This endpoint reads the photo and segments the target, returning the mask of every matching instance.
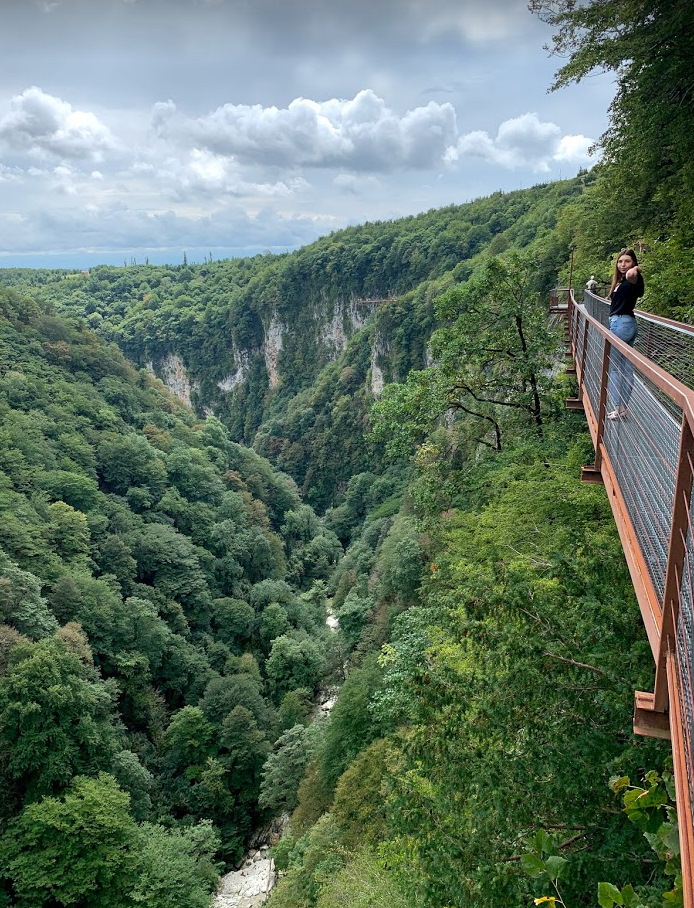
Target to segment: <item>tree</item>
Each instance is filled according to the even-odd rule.
[[[3,874],[11,883],[21,905],[27,908],[88,905],[92,908],[124,908],[139,904],[149,908],[208,908],[219,874],[219,865],[213,860],[220,840],[209,821],[181,829],[170,829],[146,823],[139,828],[129,814],[129,795],[120,789],[112,776],[101,772],[95,779],[77,777],[63,799],[48,798],[27,807],[9,826],[0,843]]]
[[[282,731],[286,731],[290,728],[297,724],[308,724],[310,715],[312,708],[312,692],[305,688],[299,688],[288,692],[282,699],[277,714],[279,726]]]
[[[228,784],[229,788],[240,801],[254,809],[260,782],[260,773],[269,749],[269,742],[250,711],[243,706],[236,706],[224,719],[220,739],[223,752],[220,759],[230,774]]]
[[[209,821],[204,821],[194,826],[170,830],[159,825],[143,824],[140,830],[140,846],[141,868],[133,892],[133,902],[146,908],[208,908],[218,880],[220,866],[213,858],[220,845],[219,836]]]
[[[212,623],[217,636],[235,652],[241,651],[251,638],[256,624],[256,613],[252,606],[242,600],[224,597],[213,600],[213,616]]]
[[[271,753],[265,762],[259,800],[259,806],[276,811],[293,811],[297,804],[297,793],[299,785],[312,758],[317,743],[315,731],[298,723],[278,738]]]
[[[381,683],[383,676],[375,654],[370,654],[361,665],[350,673],[341,688],[339,697],[331,713],[322,738],[317,756],[320,776],[332,791],[340,776],[356,756],[382,733],[382,727],[370,712],[371,699]]]
[[[199,704],[206,717],[215,725],[220,726],[227,715],[237,706],[242,706],[252,714],[260,727],[266,729],[270,726],[272,719],[271,712],[261,694],[261,682],[247,673],[242,673],[226,677],[213,678],[206,687],[204,695]]]
[[[11,882],[21,905],[31,908],[59,905],[88,905],[92,908],[124,908],[131,905],[130,891],[137,879],[139,862],[137,826],[128,813],[129,796],[119,788],[112,776],[102,773],[96,778],[77,777],[62,800],[50,797],[29,806],[10,824],[0,843],[3,873]]]
[[[130,809],[134,818],[139,821],[143,821],[149,818],[152,806],[150,795],[155,786],[154,777],[142,764],[136,754],[128,750],[122,750],[114,755],[110,768],[113,775],[121,788],[130,795]]]
[[[45,600],[41,595],[41,582],[32,574],[22,570],[15,564],[0,549],[0,621],[13,627],[22,634],[34,638],[44,637],[55,632],[58,626],[57,622],[49,610]]]
[[[694,193],[694,134],[692,128],[692,95],[694,91],[691,62],[694,51],[694,8],[684,0],[603,0],[586,4],[565,0],[531,0],[529,7],[555,29],[551,51],[568,61],[559,69],[553,88],[579,81],[596,69],[616,72],[617,90],[610,111],[610,126],[598,143],[604,153],[599,191],[607,203],[617,204],[623,240],[638,237],[643,232],[652,237],[678,235],[689,247],[694,241],[694,221],[690,201]],[[629,204],[622,204],[628,191]]]
[[[166,480],[166,468],[160,457],[159,452],[154,449],[143,436],[132,433],[120,436],[104,434],[99,449],[99,470],[103,480],[112,491],[118,494],[124,494],[132,487],[145,487],[151,493],[153,500],[158,500],[164,491]]]
[[[31,644],[18,645],[13,651],[7,673],[0,680],[0,766],[16,787],[22,799],[32,800],[45,795],[55,794],[67,786],[74,775],[93,772],[108,766],[117,748],[117,730],[114,707],[115,691],[111,683],[101,681],[92,667],[86,664],[56,636]]]
[[[333,872],[321,887],[316,904],[316,908],[341,908],[347,904],[352,908],[414,908],[418,904],[387,867],[382,859],[375,853],[363,848],[350,858],[345,866]]]
[[[278,603],[271,603],[264,608],[260,619],[259,630],[260,638],[265,647],[265,652],[269,651],[273,640],[290,630],[290,625],[286,610]]]
[[[394,522],[382,546],[379,557],[380,591],[384,597],[395,596],[405,603],[411,603],[417,600],[417,591],[422,579],[425,560],[420,531],[414,518],[400,515]],[[342,623],[342,609],[339,616]],[[349,599],[348,595],[345,605]]]
[[[536,264],[533,259],[512,254],[505,258],[489,257],[467,283],[456,285],[437,299],[437,314],[443,325],[432,336],[430,346],[434,364],[425,370],[410,373],[405,384],[388,386],[372,410],[375,416],[374,437],[385,442],[391,453],[405,453],[447,414],[464,415],[463,426],[470,426],[471,442],[501,451],[504,423],[520,422],[541,434],[548,405],[545,397],[551,385],[551,367],[559,338],[549,330],[546,309],[541,303],[536,280]]]
[[[285,634],[276,638],[272,643],[271,651],[266,663],[266,672],[268,680],[279,700],[289,690],[304,687],[315,691],[325,666],[325,657],[318,644],[309,638],[297,639]]]

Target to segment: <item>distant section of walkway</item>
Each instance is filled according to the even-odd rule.
[[[571,356],[578,384],[578,396],[566,402],[568,407],[584,411],[595,449],[595,463],[583,468],[583,480],[604,483],[617,525],[655,663],[654,691],[635,693],[634,729],[637,733],[667,738],[672,741],[680,833],[685,908],[694,908],[694,823],[692,807],[694,800],[694,531],[691,511],[694,458],[694,327],[637,311],[639,332],[633,349],[608,331],[609,303],[587,289],[579,303],[569,290],[554,290],[550,310],[566,316]]]

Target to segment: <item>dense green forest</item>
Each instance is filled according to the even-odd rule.
[[[667,745],[631,732],[632,692],[652,686],[653,662],[604,490],[578,481],[591,452],[583,417],[562,407],[574,390],[563,368],[563,330],[547,314],[550,287],[609,277],[616,249],[639,242],[647,287],[643,308],[688,320],[694,318],[694,275],[680,264],[694,248],[690,103],[694,13],[687,3],[634,0],[584,4],[538,0],[530,5],[555,27],[556,49],[569,60],[557,76],[559,86],[601,67],[616,69],[619,87],[598,165],[575,178],[388,222],[349,227],[290,254],[189,265],[100,267],[84,272],[13,269],[0,272],[0,906],[205,908],[223,870],[237,866],[255,830],[279,814],[291,815],[290,827],[273,851],[283,877],[269,900],[272,908],[331,908],[338,905],[414,908],[598,904],[598,883],[614,884],[612,903],[603,888],[600,903],[657,906],[673,883],[614,789],[650,785],[655,830],[666,814]],[[316,717],[316,696],[333,684],[341,690],[328,719]],[[339,619],[336,633],[325,626],[328,610]]]

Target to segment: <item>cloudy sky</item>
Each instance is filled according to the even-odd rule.
[[[606,75],[551,95],[547,90],[560,62],[542,48],[551,36],[547,27],[527,11],[526,0],[0,0],[0,266],[86,267],[101,262],[182,262],[184,250],[189,261],[294,249],[347,224],[393,218],[572,175],[592,162],[588,147],[605,129],[613,85]]]

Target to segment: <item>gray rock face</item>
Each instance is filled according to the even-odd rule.
[[[241,869],[226,874],[222,879],[213,903],[213,908],[258,908],[265,903],[276,881],[276,874],[273,860],[268,855],[268,849],[266,845],[255,851],[250,851]]]

